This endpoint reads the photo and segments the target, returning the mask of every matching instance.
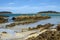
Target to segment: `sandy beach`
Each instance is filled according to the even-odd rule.
[[[7,34],[0,33],[1,40],[2,38],[3,40],[6,39],[24,39],[30,35],[32,33],[36,33],[38,32],[34,30],[32,31],[23,32],[19,33],[15,33],[14,35],[10,34],[7,33]]]
[[[3,30],[4,28],[3,32],[4,32],[4,30],[8,33],[3,33],[1,31],[0,35],[1,39],[6,40],[25,40],[31,37],[36,37],[40,34],[41,34],[46,31],[48,30],[44,28],[46,27],[39,28],[41,29],[28,30],[24,28],[24,29],[28,31],[25,31],[21,32],[20,25],[19,26],[15,26],[11,28],[5,28],[6,24],[7,25],[11,23],[7,23],[3,24],[0,24],[2,28],[3,25]],[[10,29],[10,34],[9,32]],[[49,23],[48,25],[50,25]],[[46,24],[46,26],[47,26],[47,25]],[[18,33],[18,31],[19,31],[19,32]]]
[[[4,39],[9,40],[25,40],[29,38],[34,36],[35,37],[36,37],[40,34],[46,31],[48,29],[41,28],[37,30],[33,30],[24,32],[14,32],[12,29],[13,33],[14,34],[6,33],[0,33],[0,35],[1,39],[6,40]],[[43,31],[41,31],[42,29]],[[6,28],[6,30],[7,30],[7,29]],[[43,30],[43,29],[44,29],[45,30]]]

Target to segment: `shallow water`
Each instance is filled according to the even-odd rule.
[[[37,22],[28,24],[22,25],[18,25],[13,28],[12,29],[12,30],[21,31],[22,28],[34,27],[36,27],[38,25],[43,24],[41,25],[49,23],[57,25],[58,24],[60,24],[60,16],[58,16],[54,15],[56,16],[51,16],[51,18],[50,19],[42,20],[41,20]],[[10,17],[9,20],[10,22],[8,23],[14,22],[10,19],[13,17]],[[0,25],[1,25],[1,24],[0,23]],[[4,25],[3,24],[3,26],[4,26]],[[12,33],[12,32],[11,31],[11,33]]]
[[[38,25],[42,24],[43,25],[48,23],[55,24],[54,28],[57,24],[60,24],[60,16],[51,16],[51,18],[49,18],[51,19],[41,20],[37,22],[28,24],[22,25],[17,25],[10,30],[12,30],[19,31],[17,32],[21,31],[22,28],[34,27],[36,27]]]
[[[43,24],[41,25],[49,23],[57,25],[58,24],[60,24],[60,16],[53,16],[49,19],[43,20],[41,20],[37,22],[24,25],[20,25],[20,27],[24,28],[25,27],[35,27],[40,24]]]
[[[14,30],[6,29],[2,29],[4,28],[0,29],[1,34],[3,32],[8,32],[6,33],[10,34],[14,35],[15,34]]]

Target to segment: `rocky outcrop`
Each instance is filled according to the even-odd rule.
[[[38,25],[37,28],[45,27],[43,28],[48,29],[50,27],[55,25],[53,24],[48,23],[44,25]]]
[[[10,23],[12,24],[6,25],[6,28],[10,28],[16,26],[16,24],[14,23]]]
[[[31,20],[38,20],[49,19],[51,17],[47,16],[21,16],[17,17],[13,17],[13,20],[16,21],[20,21]]]
[[[15,22],[8,25],[6,25],[6,28],[10,27],[10,28],[15,26],[18,25],[24,25],[25,24],[34,23],[36,21],[23,21],[21,22]]]
[[[39,28],[47,29],[55,25],[53,24],[47,23],[49,24],[41,25],[41,24],[36,27],[31,28],[30,26],[28,29],[28,30],[32,30],[41,29]]]
[[[58,24],[56,28],[59,32],[60,30],[60,24]]]
[[[7,17],[3,16],[0,16],[0,23],[4,23],[9,21],[8,20]]]
[[[60,31],[52,31],[54,30],[50,31],[52,30],[47,30],[47,31],[43,33],[38,35],[37,37],[32,37],[25,40],[60,40]]]

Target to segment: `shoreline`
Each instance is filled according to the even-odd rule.
[[[33,29],[33,30],[24,31],[19,33],[19,32],[17,32],[15,33],[15,36],[11,35],[7,33],[7,34],[5,33],[3,33],[1,37],[2,37],[2,39],[11,39],[12,40],[16,38],[16,39],[19,39],[20,40],[20,39],[22,40],[23,39],[25,40],[25,39],[27,39],[34,36],[34,37],[37,37],[39,34],[42,34],[43,32],[48,31],[46,29],[49,29],[49,30],[53,28],[51,28],[48,26],[49,28],[46,28],[44,25],[40,25],[40,26],[44,26],[38,29]],[[47,25],[46,23],[45,25]],[[50,25],[49,23],[48,25]],[[51,26],[52,27],[52,26]],[[50,28],[50,29],[49,28]]]
[[[1,25],[1,28],[3,26],[4,28],[9,29],[13,31],[14,30],[15,33],[15,35],[12,35],[7,33],[6,34],[2,33],[2,36],[1,37],[2,37],[2,39],[5,39],[7,40],[10,39],[10,40],[24,40],[30,38],[30,37],[36,37],[39,36],[40,33],[42,34],[44,32],[47,31],[47,29],[49,29],[50,28],[52,30],[52,28],[49,27],[53,27],[53,26],[46,26],[47,24],[45,24],[43,25],[41,24],[39,25],[39,27],[36,26],[36,27],[32,27],[31,29],[33,30],[31,30],[30,29],[28,30],[28,28],[27,29],[25,28],[23,29],[23,31],[19,32],[15,30],[19,30],[20,31],[20,29],[22,26],[20,27],[20,25],[22,23],[22,25],[25,25],[25,24],[23,24],[24,22],[21,22],[20,24],[16,22],[16,25],[13,22],[12,23],[6,23],[6,24],[4,23],[4,24],[0,24]],[[13,26],[11,28],[9,27],[9,28],[7,28],[5,27],[6,25],[13,24]],[[50,25],[49,23],[48,25]],[[16,25],[18,25],[17,27]],[[29,25],[26,25],[29,26]],[[16,29],[13,29],[16,28]],[[45,20],[45,19],[44,19]],[[28,23],[27,24],[28,24]],[[7,26],[8,27],[8,26]],[[24,26],[23,26],[24,27]],[[57,26],[56,26],[57,27]],[[20,28],[19,27],[20,27]],[[26,31],[25,31],[26,30]]]
[[[5,26],[7,27],[11,27],[22,24],[22,25],[27,24],[34,23],[40,20],[50,19],[49,18],[51,17],[49,16],[26,16],[28,17],[24,16],[22,17],[21,15],[20,17],[14,18],[14,20],[15,22],[11,24]],[[37,18],[37,19],[36,20],[36,18]],[[26,20],[25,21],[25,19],[26,19]],[[22,20],[22,21],[21,22],[21,20]]]

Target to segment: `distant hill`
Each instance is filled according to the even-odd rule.
[[[52,11],[44,11],[40,12],[37,13],[60,13],[60,12]]]
[[[3,12],[0,12],[0,14],[12,14],[12,12],[5,11],[1,11]]]

